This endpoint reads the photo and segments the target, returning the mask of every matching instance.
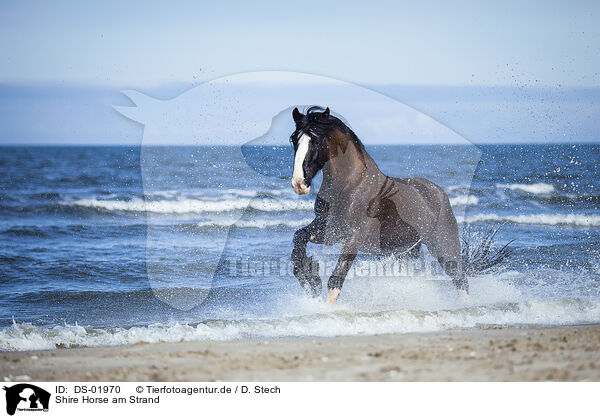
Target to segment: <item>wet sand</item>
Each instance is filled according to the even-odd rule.
[[[63,381],[538,381],[600,381],[600,325],[545,328],[502,328],[459,330],[442,332],[325,338],[309,338],[245,341],[160,343],[113,347],[79,348],[7,353],[0,353],[0,375],[4,380]]]

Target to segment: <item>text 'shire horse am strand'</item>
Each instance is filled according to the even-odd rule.
[[[294,246],[291,258],[295,275],[303,287],[315,297],[321,293],[322,283],[318,273],[318,262],[306,256],[307,242],[330,245],[341,243],[342,249],[337,264],[327,284],[328,290],[327,303],[335,304],[345,278],[359,250],[371,254],[419,257],[421,243],[426,245],[430,253],[435,256],[458,290],[465,295],[469,290],[462,259],[457,223],[447,196],[441,187],[423,178],[393,178],[383,174],[353,131],[327,109],[312,107],[304,115],[295,107],[292,113],[296,128],[290,139],[295,152],[292,186],[296,193],[305,194],[309,192],[312,180],[319,170],[323,170],[323,180],[315,202],[315,219],[308,225],[296,231],[293,240]]]

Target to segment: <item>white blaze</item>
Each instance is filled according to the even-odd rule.
[[[307,134],[303,134],[300,138],[298,147],[296,152],[292,180],[292,186],[298,194],[304,194],[308,193],[308,189],[304,184],[304,180],[303,163],[309,150],[310,138]]]

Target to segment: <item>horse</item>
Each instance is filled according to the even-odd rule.
[[[327,245],[341,244],[341,251],[336,265],[327,283],[327,304],[335,305],[346,276],[359,251],[371,254],[414,258],[419,256],[421,245],[425,245],[431,254],[436,258],[463,298],[468,294],[469,288],[462,257],[457,222],[447,195],[440,186],[424,178],[393,178],[382,173],[356,134],[327,108],[312,106],[303,114],[295,107],[292,112],[295,129],[290,138],[294,151],[294,161],[291,186],[299,196],[309,193],[313,177],[322,170],[322,182],[314,206],[315,218],[310,224],[297,230],[294,234],[291,258],[294,275],[305,290],[314,297],[321,295],[322,287],[318,262],[306,254],[308,242]]]

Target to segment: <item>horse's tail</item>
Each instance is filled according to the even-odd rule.
[[[481,273],[488,272],[498,267],[510,256],[512,249],[508,246],[515,240],[511,240],[499,249],[493,245],[494,239],[500,227],[493,227],[485,232],[473,232],[469,226],[463,229],[462,238],[463,243],[462,248],[462,255],[463,267],[467,276],[470,276]]]

